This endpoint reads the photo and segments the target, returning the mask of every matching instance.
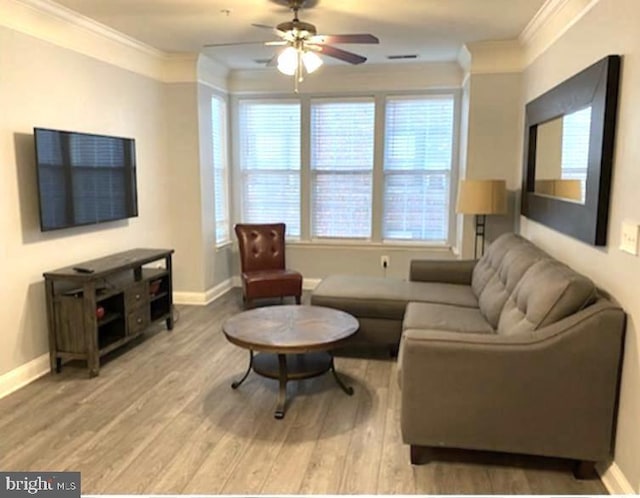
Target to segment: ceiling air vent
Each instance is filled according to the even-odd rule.
[[[254,62],[257,64],[263,65],[268,63],[271,59],[272,58],[266,58],[262,59],[254,59]]]
[[[419,55],[413,54],[405,54],[401,55],[391,55],[387,56],[387,59],[392,60],[400,60],[413,59],[417,59]]]

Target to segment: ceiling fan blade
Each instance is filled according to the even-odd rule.
[[[320,53],[352,64],[359,64],[363,63],[367,60],[366,57],[350,52],[328,45],[317,44]]]
[[[284,37],[286,34],[285,32],[280,30],[276,27],[262,24],[258,23],[252,23],[251,25],[258,28],[263,29],[267,29],[275,33],[280,37]]]
[[[263,29],[276,30],[276,27],[258,23],[252,23],[251,26]]]
[[[266,67],[276,67],[278,63],[277,59],[278,59],[279,54],[277,54],[271,58],[266,64]]]
[[[265,45],[268,46],[283,46],[288,44],[288,42],[284,40],[280,40],[282,41],[275,41],[265,42]]]
[[[250,42],[238,42],[220,43],[206,44],[202,46],[205,48],[221,47],[228,46],[252,45],[263,44],[268,45],[266,44],[277,43],[270,41],[254,41]]]
[[[366,44],[379,44],[379,40],[376,36],[369,34],[345,34],[341,35],[318,35],[310,37],[308,41],[312,43],[327,44],[343,43]]]

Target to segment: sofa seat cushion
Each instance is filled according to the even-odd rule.
[[[479,304],[471,286],[445,283],[429,282],[407,282],[408,294],[408,302],[421,302],[443,304],[472,308],[478,308]]]
[[[414,329],[453,331],[467,333],[494,334],[494,330],[487,321],[478,308],[473,308],[431,303],[419,303],[413,302],[408,304],[403,323],[403,330]]]
[[[477,301],[470,286],[440,283],[420,282],[410,282],[405,280],[390,278],[343,275],[333,275],[324,279],[313,292],[311,299],[311,304],[339,309],[358,317],[391,319],[401,321],[404,317],[407,304],[411,301],[446,303],[473,308],[477,307]]]
[[[399,279],[359,276],[341,275],[333,275],[325,278],[314,290],[311,299],[311,305],[324,306],[342,310],[356,317],[380,318],[402,320],[408,300],[407,282]]]

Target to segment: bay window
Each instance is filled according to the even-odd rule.
[[[288,238],[310,241],[344,240],[399,244],[410,243],[446,245],[453,239],[450,229],[452,222],[451,193],[456,176],[456,114],[458,94],[454,90],[413,95],[392,95],[378,92],[371,96],[345,97],[304,96],[282,99],[240,98],[237,102],[236,148],[238,209],[238,218],[246,223],[286,222]]]

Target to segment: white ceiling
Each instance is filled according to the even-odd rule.
[[[315,24],[320,34],[371,33],[380,38],[380,45],[343,45],[339,47],[366,56],[369,63],[388,63],[387,55],[417,54],[419,61],[455,61],[461,46],[465,43],[478,41],[516,39],[546,0],[312,0],[316,6],[301,11],[299,19]],[[203,52],[231,68],[256,68],[263,67],[254,60],[270,58],[278,47],[265,47],[260,44],[202,49],[203,44],[235,42],[264,41],[277,39],[269,30],[252,27],[252,22],[272,26],[292,19],[292,13],[277,0],[55,0],[60,4],[147,44],[167,52]]]

